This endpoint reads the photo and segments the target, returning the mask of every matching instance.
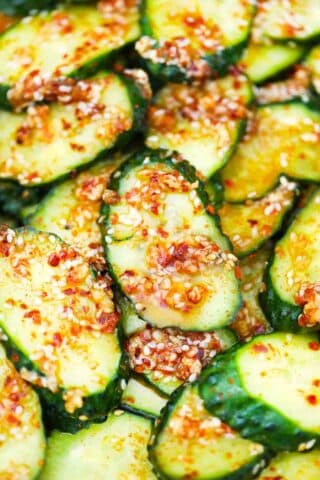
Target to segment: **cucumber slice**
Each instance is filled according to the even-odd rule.
[[[293,206],[297,191],[297,183],[285,181],[274,190],[261,199],[254,201],[248,201],[244,204],[238,204],[224,203],[218,212],[220,218],[222,231],[230,240],[233,246],[234,253],[240,258],[256,251],[268,241],[281,227],[286,216]]]
[[[262,34],[266,36],[274,39],[283,41],[288,40],[302,41],[303,42],[308,41],[320,35],[320,12],[318,0],[290,0],[286,1],[280,0],[268,0],[267,4],[262,3],[256,22],[259,24],[259,28]]]
[[[8,106],[7,91],[18,83],[28,86],[36,74],[39,82],[52,77],[70,76],[78,78],[84,78],[93,74],[110,60],[119,49],[138,38],[140,33],[138,7],[136,0],[125,0],[121,8],[117,7],[106,13],[94,6],[65,6],[46,14],[42,12],[16,24],[13,28],[6,31],[0,38],[0,56],[1,100],[4,106]]]
[[[140,378],[131,377],[122,396],[121,405],[123,409],[151,418],[159,417],[161,409],[166,405],[168,398],[162,394],[161,394],[151,386],[146,383]]]
[[[87,429],[82,430],[74,435],[54,431],[49,438],[45,465],[39,480],[69,480],[74,477],[80,480],[111,480],[130,478],[130,480],[156,480],[147,456],[147,444],[150,436],[152,424],[150,420],[127,412],[115,411],[104,423],[97,425],[92,425]]]
[[[36,478],[43,464],[46,444],[44,430],[42,424],[40,403],[36,394],[21,378],[7,357],[3,348],[0,344],[0,391],[1,401],[0,424],[0,477],[5,480],[16,479],[32,480]]]
[[[76,101],[68,105],[54,103],[49,106],[45,105],[30,107],[26,113],[0,112],[0,120],[2,127],[0,137],[0,178],[10,178],[24,185],[30,186],[48,183],[66,175],[75,169],[90,163],[116,145],[123,144],[128,141],[133,131],[140,128],[146,102],[134,81],[128,78],[111,73],[102,73],[97,76],[78,84],[88,89],[88,96],[86,101]]]
[[[153,442],[150,448],[150,457],[160,474],[160,478],[174,480],[193,478],[200,480],[249,480],[255,477],[266,465],[269,456],[266,450],[262,445],[243,439],[227,425],[221,422],[219,418],[213,417],[205,410],[196,385],[188,385],[185,389],[180,389],[174,394],[161,415],[160,422],[156,428]]]
[[[315,46],[311,51],[306,60],[306,65],[309,69],[311,73],[313,85],[317,93],[320,94],[320,46]]]
[[[303,328],[320,329],[320,194],[320,190],[316,189],[305,207],[300,210],[283,237],[276,245],[274,254],[266,278],[267,290],[261,294],[262,305],[274,328],[286,331],[295,331]]]
[[[217,357],[211,366],[207,367],[200,380],[200,393],[208,410],[229,424],[244,437],[262,443],[275,451],[293,450],[304,451],[310,449],[320,442],[320,396],[318,384],[320,361],[318,337],[314,335],[299,335],[280,333],[272,333],[268,335],[255,337],[251,342],[222,354]]]
[[[213,357],[219,352],[226,350],[236,343],[236,339],[234,333],[226,329],[220,329],[214,332],[185,332],[171,328],[158,329],[148,326],[144,330],[136,333],[129,337],[126,344],[132,370],[143,375],[146,380],[153,385],[162,393],[169,395],[180,386],[187,381],[194,381],[199,375],[203,367],[209,364]]]
[[[259,303],[259,293],[264,291],[265,287],[263,279],[271,254],[271,247],[268,245],[255,253],[245,258],[240,261],[241,278],[241,282],[240,286],[243,299],[243,305],[231,327],[237,334],[241,341],[245,341],[259,334],[268,333],[271,329],[268,321]]]
[[[71,245],[97,269],[103,271],[106,267],[101,239],[101,233],[98,223],[103,193],[112,173],[122,162],[125,155],[117,155],[97,164],[74,179],[65,182],[53,188],[37,207],[35,211],[28,220],[28,224],[38,230],[50,232],[59,236],[62,240]]]
[[[113,190],[106,191],[104,197],[106,203],[102,211],[107,220],[102,223],[106,254],[111,273],[123,292],[133,303],[141,318],[158,327],[177,327],[183,330],[209,331],[222,327],[231,322],[241,303],[238,282],[235,274],[236,258],[229,251],[228,241],[221,233],[216,222],[216,218],[207,211],[207,199],[201,182],[190,165],[163,151],[146,151],[134,156],[121,166],[113,175],[110,186]]]
[[[210,74],[210,70],[217,74],[225,74],[228,67],[237,61],[247,41],[255,8],[253,2],[246,0],[226,0],[222,3],[218,0],[177,0],[173,2],[166,0],[143,0],[141,25],[144,36],[136,43],[136,48],[146,63],[150,71],[157,76],[174,81],[206,77]],[[226,12],[228,12],[228,21],[226,21]]]
[[[300,479],[309,480],[319,480],[320,476],[320,450],[314,450],[303,454],[301,453],[282,453],[278,455],[272,460],[270,464],[261,474],[258,478],[258,480],[296,480]]]
[[[165,148],[179,152],[184,158],[189,161],[204,178],[209,178],[227,162],[245,130],[245,125],[247,114],[246,106],[252,99],[253,95],[251,87],[246,77],[238,74],[215,81],[208,80],[200,86],[194,85],[169,84],[157,93],[152,104],[149,109],[146,144],[151,148]]]
[[[122,391],[121,379],[126,377],[125,365],[118,338],[116,326],[119,315],[114,308],[111,288],[106,278],[94,279],[89,266],[74,249],[61,241],[56,236],[25,229],[15,231],[4,227],[1,231],[0,254],[0,325],[7,337],[6,346],[10,357],[18,367],[23,377],[35,386],[46,404],[45,414],[49,424],[66,431],[73,431],[93,420],[101,420],[120,398]]]
[[[241,202],[249,198],[253,199],[260,198],[275,187],[281,174],[297,179],[312,182],[320,182],[320,164],[318,160],[320,153],[319,133],[320,129],[320,113],[303,103],[296,100],[289,103],[260,106],[257,110],[249,128],[248,133],[240,144],[235,154],[224,168],[221,174],[225,189],[225,200],[231,202]]]
[[[305,48],[302,46],[294,44],[257,44],[252,41],[248,46],[239,62],[240,67],[245,71],[248,76],[255,84],[259,84],[275,76],[298,62],[303,56],[305,52]]]

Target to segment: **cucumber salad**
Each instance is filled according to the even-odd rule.
[[[0,480],[313,480],[320,480],[320,0],[0,0]]]

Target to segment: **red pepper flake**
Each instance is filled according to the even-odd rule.
[[[132,270],[125,270],[123,274],[121,276],[133,277],[135,276],[135,272]]]
[[[24,318],[28,318],[32,319],[33,323],[38,324],[38,325],[41,324],[41,316],[40,311],[35,309],[25,313],[24,316]]]
[[[21,424],[21,420],[20,420],[14,415],[10,413],[6,416],[6,418],[8,422],[9,423],[16,426],[20,426]]]
[[[158,215],[159,213],[159,204],[157,202],[153,202],[151,205],[150,209],[151,211],[154,215]]]
[[[72,324],[70,330],[70,334],[73,336],[77,336],[79,335],[81,331],[81,327],[78,325],[76,325]]]
[[[261,343],[255,343],[252,347],[253,350],[257,353],[264,353],[268,352],[268,347],[265,345]]]
[[[235,274],[237,279],[240,280],[242,279],[242,274],[241,270],[239,266],[236,266],[235,269]]]
[[[57,333],[54,333],[53,338],[52,345],[56,347],[60,346],[61,345],[63,340],[62,336],[59,332],[55,332]]]
[[[73,26],[71,18],[68,14],[62,11],[57,11],[53,13],[53,19],[60,32],[65,34],[70,33],[73,31]]]
[[[8,257],[10,253],[10,244],[4,241],[3,240],[0,244],[0,255],[6,257]]]
[[[61,257],[55,253],[51,253],[48,259],[48,264],[53,267],[57,267],[59,265]]]
[[[12,361],[16,363],[20,360],[18,359],[20,359],[18,354],[16,353],[12,353],[11,356]]]
[[[160,226],[160,227],[157,228],[157,233],[163,238],[168,238],[169,234],[169,233]]]
[[[309,342],[309,347],[311,350],[318,351],[320,350],[320,343],[318,342]]]
[[[67,288],[69,289],[65,289],[63,292],[64,294],[68,296],[73,295],[77,293],[77,290],[73,288]]]
[[[312,394],[306,397],[307,402],[312,405],[317,405],[318,401],[317,403],[317,396]]]
[[[10,393],[9,397],[12,402],[18,403],[23,395],[23,394],[17,392],[14,392]]]
[[[262,235],[267,236],[269,236],[271,234],[272,230],[270,226],[268,225],[264,225],[261,230]]]
[[[119,321],[120,317],[120,316],[118,312],[108,313],[102,312],[98,319],[98,323],[103,327],[102,329],[104,333],[113,333]]]
[[[72,142],[70,142],[70,146],[73,151],[78,152],[84,152],[85,150],[85,146],[83,145]]]
[[[249,223],[250,227],[255,227],[258,223],[258,221],[254,219],[248,219],[247,222]]]
[[[117,224],[119,220],[119,218],[118,214],[114,213],[112,215],[111,213],[110,220],[110,224],[113,225]]]
[[[225,179],[224,181],[224,185],[227,187],[231,187],[230,188],[234,186],[234,182],[233,181],[229,179]]]
[[[214,215],[215,213],[215,207],[214,209],[213,205],[209,204],[211,205],[208,205],[206,209],[209,214]]]

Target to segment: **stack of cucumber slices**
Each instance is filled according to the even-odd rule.
[[[13,0],[0,2],[0,480],[205,480],[320,480],[320,0]]]

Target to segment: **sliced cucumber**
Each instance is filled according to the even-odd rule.
[[[282,453],[278,455],[272,460],[270,464],[261,474],[258,478],[258,480],[297,480],[301,479],[308,480],[319,480],[320,476],[320,450],[315,450],[305,453]]]
[[[255,477],[264,467],[268,460],[268,453],[262,445],[243,439],[227,425],[221,422],[219,418],[213,417],[205,410],[196,385],[190,385],[183,389],[180,389],[174,394],[161,415],[160,422],[156,428],[153,442],[150,448],[150,457],[160,474],[160,478],[174,480],[193,478],[199,480],[249,480]]]
[[[215,81],[209,80],[199,86],[193,85],[169,84],[158,92],[149,110],[146,144],[151,148],[164,148],[177,151],[197,169],[206,179],[210,177],[226,163],[232,153],[245,130],[245,122],[247,114],[246,106],[252,99],[252,89],[246,77],[238,74]]]
[[[320,361],[318,337],[314,335],[299,335],[280,333],[272,333],[268,335],[256,337],[249,343],[219,355],[203,373],[200,383],[200,393],[208,410],[229,424],[244,437],[261,443],[276,451],[292,450],[303,451],[313,448],[320,440],[320,394],[318,384]]]
[[[0,137],[0,178],[9,178],[25,185],[31,186],[50,182],[69,173],[73,170],[91,162],[108,150],[116,145],[123,144],[128,141],[133,131],[140,128],[146,102],[133,80],[111,73],[100,73],[99,75],[82,82],[88,89],[88,97],[86,102],[82,101],[66,105],[54,103],[49,106],[45,105],[30,107],[27,113],[0,112],[0,120],[2,127]]]
[[[124,293],[133,303],[141,318],[158,327],[177,327],[183,330],[213,330],[230,323],[237,312],[241,303],[238,282],[235,274],[236,266],[236,258],[229,251],[228,241],[221,233],[216,222],[216,218],[207,211],[207,199],[201,182],[190,165],[163,151],[147,151],[135,155],[120,167],[113,175],[110,185],[111,190],[105,192],[104,198],[106,203],[103,209],[106,221],[102,223],[106,254],[113,277]]]
[[[226,350],[236,343],[236,337],[232,331],[225,329],[220,329],[215,332],[185,332],[171,328],[159,329],[148,326],[144,330],[136,333],[129,337],[126,344],[131,368],[136,372],[143,375],[146,380],[157,388],[162,393],[169,395],[186,381],[194,381],[199,375],[204,365],[208,365],[214,356],[219,352]]]
[[[36,394],[21,378],[7,357],[3,348],[0,344],[0,394],[1,400],[0,423],[0,478],[4,480],[9,479],[16,480],[34,480],[37,476],[43,464],[46,444],[44,430],[42,424],[40,403]]]
[[[222,231],[230,240],[233,246],[234,253],[240,258],[258,250],[264,244],[281,228],[284,218],[288,212],[292,209],[297,191],[297,185],[293,182],[284,181],[281,185],[261,199],[254,201],[248,201],[244,204],[238,204],[224,203],[218,212],[220,218]]]
[[[257,44],[251,41],[240,60],[239,64],[253,82],[259,84],[273,77],[293,65],[301,59],[305,52],[305,47],[293,44]]]
[[[316,91],[320,94],[320,46],[315,46],[311,51],[306,60],[306,65],[309,69],[311,73],[313,85]]]
[[[268,245],[255,253],[245,258],[240,261],[241,278],[241,282],[240,286],[243,299],[243,305],[231,327],[237,334],[241,341],[245,341],[258,334],[267,333],[270,331],[271,327],[260,306],[258,298],[260,293],[265,290],[264,276],[271,254],[271,247]]]
[[[140,378],[131,377],[123,394],[121,400],[121,406],[125,409],[144,416],[154,418],[159,416],[162,409],[167,404],[168,398],[163,394],[161,394],[151,386],[144,382],[144,380]]]
[[[133,0],[124,0],[122,8],[115,7],[104,13],[95,6],[66,6],[44,14],[42,12],[18,23],[12,28],[6,31],[0,38],[0,56],[1,100],[4,105],[8,104],[7,93],[9,89],[19,83],[28,87],[34,76],[38,76],[38,83],[51,77],[71,76],[79,78],[85,78],[96,72],[101,66],[105,66],[107,61],[115,52],[128,43],[136,40],[140,34],[138,7],[137,2]]]
[[[266,278],[267,290],[261,294],[262,305],[274,328],[287,331],[293,331],[303,328],[320,329],[320,190],[318,189],[311,196],[305,207],[300,210],[283,237],[276,245],[274,254]]]
[[[307,41],[320,35],[320,6],[317,0],[290,0],[286,1],[280,0],[268,0],[268,2],[263,2],[259,11],[257,23],[262,34],[268,37],[281,41],[286,40]]]
[[[106,278],[94,279],[89,266],[75,250],[52,235],[24,229],[15,231],[4,227],[1,231],[0,254],[0,325],[7,337],[6,346],[10,357],[18,367],[23,377],[35,386],[41,395],[46,405],[45,414],[50,425],[66,431],[73,431],[91,421],[101,420],[120,398],[122,391],[122,378],[126,377],[125,366],[116,329],[119,316],[114,307],[111,288]]]
[[[253,2],[246,0],[227,0],[222,3],[218,0],[178,0],[174,2],[167,0],[143,0],[142,20],[141,21],[143,37],[136,43],[136,48],[141,56],[145,59],[148,67],[152,73],[160,77],[176,81],[187,79],[206,77],[210,74],[210,70],[217,74],[224,74],[229,66],[237,61],[247,41],[255,8]],[[226,21],[226,12],[228,12],[228,21]]]
[[[28,220],[28,224],[39,230],[54,233],[78,250],[90,263],[99,270],[105,269],[105,263],[101,239],[101,233],[98,223],[103,193],[112,173],[120,164],[123,159],[124,155],[117,155],[101,162],[84,172],[74,179],[65,182],[53,188],[37,207],[35,211]]]
[[[152,471],[152,467],[148,460],[147,449],[152,424],[150,420],[127,412],[114,411],[103,424],[92,425],[87,429],[82,430],[74,435],[54,431],[49,438],[45,465],[39,480],[69,480],[74,477],[80,480],[121,480],[157,480]]]
[[[262,106],[258,108],[246,135],[234,155],[223,170],[221,175],[225,188],[225,200],[231,202],[241,202],[249,198],[253,199],[262,197],[276,185],[281,174],[297,179],[312,182],[320,182],[320,164],[318,160],[320,153],[319,133],[320,129],[320,112],[297,100],[287,103]]]

